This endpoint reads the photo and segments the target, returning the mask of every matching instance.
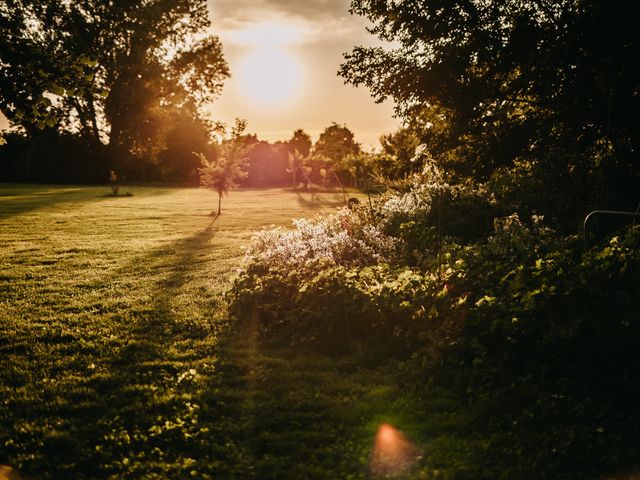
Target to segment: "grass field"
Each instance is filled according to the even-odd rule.
[[[266,351],[254,345],[240,326],[228,325],[224,295],[242,258],[242,250],[256,230],[273,225],[288,226],[293,218],[332,211],[341,204],[341,197],[328,193],[299,195],[287,190],[239,190],[224,199],[220,218],[209,216],[216,203],[215,193],[200,189],[131,187],[132,197],[107,197],[108,188],[23,186],[3,185],[0,194],[0,463],[15,466],[28,478],[198,478],[243,479],[364,478],[375,431],[385,420],[401,427],[411,438],[425,424],[388,374],[376,368],[363,369],[347,359],[335,360],[293,351]]]

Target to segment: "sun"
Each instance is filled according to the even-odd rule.
[[[300,33],[290,25],[275,23],[263,23],[238,33],[235,39],[244,45],[245,51],[236,68],[236,76],[243,93],[248,101],[262,107],[275,108],[287,106],[293,103],[302,93],[304,82],[304,67],[294,48],[301,37]]]
[[[302,68],[296,57],[284,50],[271,47],[258,48],[245,55],[239,66],[238,77],[241,87],[251,101],[260,105],[271,107],[291,103],[299,96],[302,84]]]

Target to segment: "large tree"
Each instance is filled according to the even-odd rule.
[[[82,95],[92,88],[94,60],[85,55],[67,55],[54,50],[45,40],[45,32],[31,21],[39,6],[11,1],[1,1],[0,6],[0,110],[12,123],[21,125],[28,131],[52,127],[61,120],[62,112],[60,106],[52,104],[51,97],[70,97]]]
[[[640,172],[637,151],[640,146],[640,122],[637,112],[640,104],[640,45],[637,25],[640,3],[620,0],[418,0],[414,1],[352,0],[351,12],[368,17],[374,24],[372,31],[384,40],[396,42],[392,49],[358,47],[348,54],[340,72],[350,83],[368,86],[377,100],[394,99],[399,113],[415,126],[434,151],[440,150],[458,173],[484,179],[500,168],[512,168],[520,160],[532,161],[542,177],[541,185],[553,191],[579,184],[590,185],[589,192],[598,201],[630,208],[638,203]]]
[[[355,141],[353,132],[345,125],[341,125],[334,123],[323,130],[314,146],[314,152],[326,156],[334,162],[338,163],[344,159],[347,155],[357,153],[361,150],[359,144]]]
[[[218,38],[207,33],[210,25],[206,0],[144,0],[136,2],[125,0],[84,0],[75,2],[11,0],[2,0],[0,10],[0,19],[3,36],[0,52],[2,71],[0,86],[0,107],[13,123],[22,123],[14,113],[36,98],[31,90],[14,86],[27,84],[39,76],[58,78],[61,73],[55,67],[77,59],[86,59],[84,64],[89,70],[62,72],[82,79],[87,84],[81,91],[61,85],[57,88],[41,88],[60,110],[64,112],[65,127],[78,130],[89,142],[108,143],[116,155],[132,156],[153,155],[166,129],[167,114],[176,109],[194,112],[212,100],[220,91],[228,70]],[[25,76],[25,64],[30,67]]]

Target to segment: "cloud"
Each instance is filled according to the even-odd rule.
[[[258,28],[266,31],[276,25],[281,31],[270,36],[276,41],[290,35],[296,39],[286,43],[299,45],[318,44],[329,46],[352,44],[370,36],[365,29],[368,21],[358,16],[353,16],[348,12],[350,0],[322,0],[310,1],[288,0],[209,0],[214,32],[220,35],[228,49],[243,48],[246,44],[246,36],[256,37]]]
[[[228,18],[238,21],[254,21],[274,15],[292,17],[313,22],[319,21],[335,20],[351,16],[348,11],[350,4],[349,0],[319,0],[311,1],[289,0],[209,0],[214,22],[226,22]]]
[[[270,4],[273,8],[277,8],[294,16],[298,16],[310,20],[325,20],[329,18],[334,19],[348,17],[349,0],[322,0],[310,1],[288,0],[270,0],[265,3]]]
[[[303,43],[308,35],[308,31],[297,24],[290,22],[283,23],[281,22],[266,21],[258,23],[254,23],[231,30],[226,33],[225,38],[237,45],[242,46],[259,46],[263,47],[270,46],[283,46]]]

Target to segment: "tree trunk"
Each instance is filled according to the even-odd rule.
[[[76,110],[81,127],[82,136],[87,142],[91,142],[93,139],[93,135],[89,126],[89,121],[87,113],[81,104],[76,98],[72,98],[70,102],[74,109]]]
[[[86,99],[89,111],[89,115],[91,123],[93,134],[93,139],[96,144],[101,143],[99,131],[97,123],[97,116],[95,108],[93,95],[94,94],[90,93],[86,95]]]
[[[218,213],[217,211],[218,217],[221,213],[221,203],[222,193],[220,190],[219,194],[218,209]]]

